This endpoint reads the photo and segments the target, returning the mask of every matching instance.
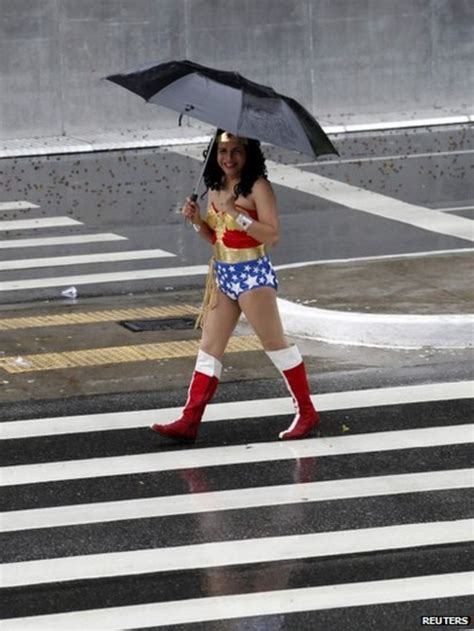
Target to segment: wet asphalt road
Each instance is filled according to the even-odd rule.
[[[40,206],[35,209],[2,211],[2,221],[61,216],[72,218],[83,225],[26,230],[12,229],[1,232],[3,241],[105,233],[118,235],[124,240],[87,244],[5,248],[1,250],[2,259],[8,261],[39,257],[44,258],[77,254],[118,252],[160,248],[173,255],[168,258],[109,262],[4,271],[1,277],[3,282],[106,273],[207,264],[210,249],[185,225],[177,211],[191,189],[199,167],[198,162],[177,154],[168,148],[31,158],[3,159],[0,163],[0,201],[25,200]],[[472,134],[467,126],[437,130],[391,132],[376,136],[366,133],[334,139],[341,153],[341,163],[330,156],[313,165],[307,163],[304,156],[292,154],[268,146],[264,149],[267,157],[280,163],[301,164],[301,169],[428,208],[462,208],[449,211],[460,216],[472,217],[474,198],[472,187],[473,161]],[[427,251],[467,247],[469,242],[355,210],[325,199],[276,185],[281,219],[281,241],[271,254],[275,264]],[[190,276],[184,279],[170,278],[83,284],[79,289],[83,297],[159,290],[169,286],[202,286],[202,276]],[[6,304],[41,299],[56,300],[64,287],[42,287],[39,281],[36,287],[12,291],[0,290],[0,303]]]
[[[139,624],[140,628],[180,631],[332,630],[411,631],[420,627],[421,615],[469,615],[469,597],[452,586],[472,566],[468,539],[449,540],[445,534],[473,515],[468,475],[453,483],[455,471],[469,468],[473,449],[462,437],[472,419],[472,402],[456,394],[435,400],[428,394],[410,403],[407,389],[439,382],[438,394],[472,376],[472,360],[466,352],[399,351],[334,347],[302,341],[302,352],[309,357],[311,391],[321,396],[371,388],[384,392],[380,401],[347,408],[337,403],[325,410],[320,437],[306,441],[315,454],[295,445],[276,458],[278,432],[292,420],[287,414],[223,414],[214,422],[204,424],[196,446],[183,449],[159,439],[146,428],[162,408],[182,405],[191,360],[172,363],[156,372],[176,381],[174,387],[134,389],[133,375],[105,391],[30,400],[10,400],[0,406],[3,427],[18,430],[23,420],[51,418],[55,428],[2,441],[2,463],[9,481],[3,489],[4,511],[14,520],[16,511],[28,511],[27,525],[2,533],[3,563],[39,562],[20,571],[19,584],[2,589],[2,617],[11,619],[64,612],[78,617],[86,610],[150,604],[167,607]],[[85,254],[163,247],[174,258],[4,271],[2,281],[151,268],[206,264],[209,252],[175,212],[197,170],[196,163],[168,150],[147,150],[1,161],[0,201],[27,200],[40,206],[35,210],[2,212],[2,220],[67,216],[83,222],[83,226],[3,232],[2,240],[106,232],[125,236],[129,240],[81,245],[72,251]],[[308,165],[303,158],[267,148],[270,159],[300,164],[300,168],[429,208],[473,207],[471,138],[463,128],[355,136],[339,141],[342,163]],[[469,243],[348,208],[277,185],[283,237],[272,258],[276,264],[468,247]],[[166,300],[166,287],[202,287],[202,275],[182,280],[173,278],[80,285],[78,305],[96,306],[121,294],[154,294]],[[215,397],[216,404],[287,396],[282,381],[262,367],[257,379],[238,379],[230,372]],[[65,305],[59,287],[0,292],[0,300],[10,315]],[[0,249],[2,261],[72,254],[69,246]],[[120,518],[100,518],[91,515],[104,502],[155,502],[145,517],[134,516],[135,504],[125,504]],[[240,563],[231,562],[220,547],[211,548],[204,563],[191,563],[199,545],[242,541]],[[163,558],[153,569],[112,555],[146,552],[167,551],[176,568]],[[289,559],[286,538],[296,536],[301,545],[305,536],[333,537]],[[439,581],[436,596],[414,587],[404,596],[398,583],[429,576]],[[261,593],[267,605],[279,591],[277,613],[250,614],[248,596]],[[98,414],[97,424],[111,417],[118,427],[83,431],[75,415]],[[280,606],[305,589],[314,589],[310,605],[278,614]],[[111,608],[106,617],[115,628],[135,626]],[[332,485],[328,497],[306,496],[312,483]],[[301,501],[276,500],[280,487],[303,493]],[[119,413],[134,410],[141,415],[139,425],[119,423]],[[186,625],[180,617],[192,609],[192,599],[202,599],[207,611],[191,614]],[[47,509],[79,511],[54,526],[55,515]],[[327,595],[317,595],[327,585],[336,596],[335,604],[326,610]],[[398,385],[402,390],[398,404],[384,402]],[[77,618],[78,629],[105,628]],[[98,555],[99,575],[90,576],[93,554]],[[168,469],[152,468],[149,461],[172,461]],[[56,627],[43,620],[47,628],[73,628],[71,617]],[[226,492],[236,492],[239,503],[229,508]],[[181,514],[174,505],[189,499],[193,505]],[[46,473],[59,462],[63,472],[53,479]],[[273,556],[259,557],[270,536]],[[428,476],[431,488],[418,488],[420,474]],[[420,527],[415,547],[406,529]],[[126,468],[134,456],[140,465],[136,473]],[[250,498],[261,489],[268,505]],[[12,580],[14,566],[5,566],[4,580]],[[53,563],[66,559],[64,577]],[[454,214],[472,218],[472,209],[464,208]],[[435,528],[438,542],[428,539],[429,528]],[[389,476],[382,491],[376,489],[382,476]],[[355,598],[349,590],[359,583],[361,592]],[[396,488],[404,474],[409,476],[401,490]],[[347,448],[333,454],[331,447],[341,444]],[[217,621],[207,619],[214,610],[220,612]],[[261,460],[248,459],[259,448]],[[181,548],[178,562],[171,548]],[[80,574],[70,574],[76,560]],[[219,604],[209,598],[231,598]],[[441,155],[406,156],[415,152]],[[347,496],[347,483],[356,489]],[[173,506],[162,508],[169,497]]]

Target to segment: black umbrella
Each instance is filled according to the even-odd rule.
[[[186,114],[236,135],[256,139],[315,157],[326,154],[339,154],[316,120],[303,106],[293,99],[275,92],[272,88],[255,83],[234,72],[218,70],[189,61],[184,60],[144,66],[127,72],[106,76],[107,79],[137,94],[147,101],[169,108],[182,114]]]

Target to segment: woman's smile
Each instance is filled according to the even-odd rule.
[[[236,141],[229,141],[231,142],[219,143],[217,154],[217,160],[220,167],[226,175],[238,175],[244,166],[246,161],[246,154],[245,149],[240,142]]]

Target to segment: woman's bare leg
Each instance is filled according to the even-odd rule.
[[[285,337],[276,299],[276,291],[272,288],[264,287],[248,291],[240,296],[239,302],[243,312],[260,340],[265,351],[274,364],[281,373],[296,405],[296,414],[289,428],[279,434],[279,438],[284,440],[302,438],[307,437],[320,422],[319,415],[312,403],[304,362],[295,344],[289,347]]]
[[[205,317],[200,349],[197,356],[195,368],[188,391],[188,397],[180,418],[172,423],[164,425],[159,423],[152,424],[152,429],[159,434],[180,442],[193,443],[196,439],[205,407],[210,402],[219,382],[222,366],[220,360],[230,337],[235,327],[241,312],[239,305],[230,299],[219,291],[215,308],[209,310]]]
[[[289,347],[285,337],[276,299],[276,291],[270,287],[262,287],[242,293],[239,298],[239,304],[249,323],[259,338],[265,351],[274,351]]]
[[[241,309],[237,301],[232,300],[219,290],[217,290],[217,304],[213,309],[209,309],[204,320],[200,349],[219,360],[222,358],[229,339],[233,332],[236,326],[241,313]]]

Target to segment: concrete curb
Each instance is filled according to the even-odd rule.
[[[420,348],[425,347],[448,348],[469,348],[473,345],[474,319],[473,314],[408,315],[402,314],[370,314],[354,312],[342,312],[304,306],[284,299],[277,299],[285,331],[290,336],[320,340],[325,342],[339,344],[399,348]]]
[[[65,136],[37,136],[29,138],[8,139],[0,140],[0,158],[31,157],[47,155],[60,155],[143,148],[180,145],[207,144],[212,136],[212,126],[207,130],[203,123],[200,127],[188,126],[181,128],[176,127],[152,128],[102,131],[92,130],[77,131]],[[383,121],[376,121],[361,123],[323,124],[324,131],[330,135],[364,132],[386,131],[424,127],[463,125],[474,121],[474,114],[456,114],[458,115]]]

